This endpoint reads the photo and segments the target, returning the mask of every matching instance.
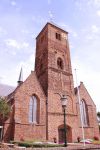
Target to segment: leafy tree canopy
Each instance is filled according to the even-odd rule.
[[[8,116],[10,112],[10,107],[6,101],[5,98],[0,97],[0,119],[1,121],[6,119]]]
[[[97,112],[97,115],[100,119],[100,112]]]

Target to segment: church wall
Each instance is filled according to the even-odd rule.
[[[49,133],[48,131],[49,135],[49,140],[52,141],[53,141],[53,140],[55,137],[58,143],[59,141],[59,137],[58,128],[63,125],[64,125],[64,118],[63,113],[57,113],[59,114],[55,113],[50,113],[49,116]],[[80,132],[77,125],[77,116],[67,114],[66,117],[66,124],[69,128],[70,126],[70,130],[68,127],[67,132],[67,136],[68,134],[67,140],[68,142],[72,142],[73,140],[73,142],[77,141],[77,138],[80,134]]]
[[[24,140],[22,139],[27,140],[39,140],[42,141],[40,140],[45,140],[45,129],[44,125],[40,125],[28,124],[15,124],[15,133],[14,140]]]
[[[89,122],[88,126],[84,128],[85,136],[85,138],[94,138],[95,135],[96,137],[100,138],[99,129],[97,118],[96,111],[96,107],[93,101],[88,92],[84,86],[85,85],[81,82],[79,89],[80,91],[80,97],[81,101],[83,98],[86,103],[87,109],[88,118]],[[79,122],[81,128],[80,113],[79,111],[78,113],[78,117],[80,124]],[[78,106],[79,108],[79,105]]]
[[[14,115],[15,123],[15,133],[14,140],[18,140],[21,136],[25,139],[27,140],[28,139],[45,139],[46,129],[45,130],[46,122],[46,98],[42,90],[40,85],[39,84],[37,79],[33,72],[28,78],[17,90],[14,97],[15,101],[15,117]],[[31,123],[29,123],[29,105],[30,97],[34,94],[36,95],[38,99],[40,104],[38,109],[40,109],[39,119],[39,123],[35,124]]]

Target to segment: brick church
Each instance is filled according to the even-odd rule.
[[[31,139],[54,141],[55,138],[57,142],[64,142],[64,119],[62,107],[60,98],[58,94],[63,95],[68,95],[67,99],[68,99],[67,103],[66,112],[66,118],[67,138],[68,142],[76,142],[78,137],[82,138],[82,128],[80,116],[79,105],[78,96],[77,98],[78,93],[77,88],[74,88],[74,86],[72,70],[70,54],[68,39],[68,32],[51,23],[47,23],[39,34],[36,38],[36,49],[35,64],[35,68],[24,82],[21,79],[21,73],[20,75],[18,85],[16,89],[11,93],[7,97],[8,102],[11,106],[12,110],[8,120],[5,122],[3,139],[6,141],[14,140],[18,141],[22,138],[25,140],[33,140]],[[82,81],[78,87],[80,93],[82,118],[83,122],[84,134],[85,138],[93,138],[94,136],[99,137],[99,132],[96,113],[96,107],[92,99],[84,85]]]

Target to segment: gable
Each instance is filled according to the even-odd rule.
[[[15,122],[19,123],[23,122],[27,124],[28,122],[29,124],[29,112],[30,100],[32,96],[36,96],[38,100],[39,105],[38,106],[40,107],[36,108],[39,110],[39,114],[43,117],[40,118],[40,123],[44,123],[45,121],[44,117],[45,119],[46,103],[46,97],[39,82],[35,73],[36,72],[32,72],[24,82],[19,85],[11,95],[9,98],[11,101],[11,98],[13,98],[15,103],[14,107],[15,111],[14,118],[15,118]]]
[[[16,89],[15,94],[16,95],[23,94],[21,95],[26,94],[30,95],[34,94],[38,95],[39,94],[43,96],[44,98],[45,96],[44,92],[40,84],[36,75],[35,71],[32,71],[31,73],[25,81]]]
[[[95,107],[95,104],[90,95],[83,83],[84,82],[81,82],[79,88],[80,92],[80,96],[81,100],[84,99],[87,104],[87,105],[91,105]]]

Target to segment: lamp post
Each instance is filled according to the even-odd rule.
[[[67,134],[66,121],[66,112],[67,100],[67,96],[71,97],[68,95],[62,95],[58,93],[54,93],[57,94],[61,97],[60,98],[61,102],[64,114],[64,146],[67,147],[67,138],[66,134]]]
[[[66,132],[67,134],[66,121],[66,109],[67,101],[67,97],[64,95],[62,95],[61,98],[61,102],[64,114],[64,146],[67,147],[67,139]]]

